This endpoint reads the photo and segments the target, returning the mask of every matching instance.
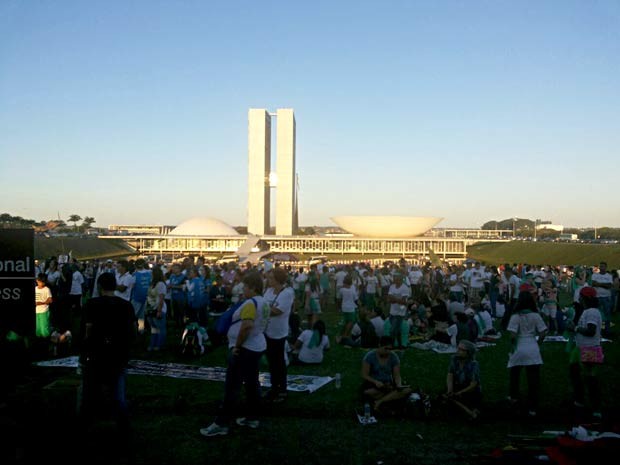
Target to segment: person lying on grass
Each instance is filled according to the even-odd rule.
[[[364,356],[361,373],[363,381],[363,395],[374,400],[374,411],[381,411],[384,404],[393,402],[408,397],[412,391],[410,387],[402,385],[400,370],[400,362],[399,358],[392,350],[392,337],[383,335],[380,339],[378,348],[370,351]]]

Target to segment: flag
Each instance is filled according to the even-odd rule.
[[[441,260],[434,252],[430,247],[429,249],[429,256],[433,265],[437,266],[441,266],[442,265],[442,261]]]

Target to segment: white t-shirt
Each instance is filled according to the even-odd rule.
[[[594,336],[589,337],[579,333],[575,333],[575,342],[578,347],[592,347],[599,346],[601,343],[602,316],[598,308],[591,308],[584,310],[576,326],[582,328],[587,328],[588,324],[594,324],[596,327],[596,332]]]
[[[150,286],[147,292],[147,298],[146,302],[149,307],[157,308],[159,301],[160,295],[164,295],[164,302],[162,306],[162,313],[167,313],[167,307],[165,302],[166,286],[164,282],[160,281],[154,287]]]
[[[269,307],[265,305],[265,302],[262,296],[254,296],[253,299],[248,299],[233,313],[232,320],[233,324],[230,327],[227,334],[229,348],[235,347],[236,342],[243,320],[254,320],[254,325],[248,336],[242,345],[242,347],[255,352],[263,352],[266,348],[266,341],[264,335],[265,328],[268,321],[269,313]]]
[[[611,273],[608,272],[604,274],[598,273],[594,273],[592,276],[592,283],[595,288],[597,293],[597,297],[611,297],[611,288],[607,289],[602,287],[595,287],[594,285],[595,283],[608,284],[613,284],[613,279]]]
[[[519,295],[519,289],[521,281],[520,280],[515,274],[513,274],[508,281],[510,297],[512,299],[517,299]]]
[[[243,282],[239,282],[232,287],[231,294],[231,303],[238,303],[244,291],[244,286]]]
[[[343,281],[347,274],[344,270],[340,270],[336,273],[335,274],[336,286],[339,288],[343,286]]]
[[[476,322],[481,329],[483,328],[485,332],[494,329],[491,314],[485,309],[478,312],[475,316]]]
[[[377,277],[373,275],[374,276],[368,276],[365,278],[366,288],[366,292],[369,294],[376,294],[376,292],[378,284],[378,279]]]
[[[511,355],[507,367],[519,366],[538,365],[543,363],[538,343],[536,339],[536,335],[547,330],[547,328],[539,313],[532,312],[530,313],[518,313],[511,316],[507,329],[509,331],[516,334],[517,338],[515,351]]]
[[[380,316],[376,316],[370,320],[374,327],[376,335],[380,338],[384,335],[384,321]]]
[[[338,290],[338,294],[342,300],[342,312],[346,313],[350,313],[355,311],[357,307],[356,302],[358,298],[357,292],[353,286],[349,287],[343,287]]]
[[[412,269],[409,273],[408,277],[410,282],[412,285],[416,285],[420,283],[422,279],[423,275],[422,271],[418,269]]]
[[[41,302],[45,301],[52,296],[51,290],[46,286],[40,289],[37,285],[35,288],[35,302]],[[49,305],[36,305],[36,313],[38,314],[47,312],[49,309]]]
[[[481,267],[477,269],[475,268],[471,269],[470,282],[470,287],[476,289],[480,289],[484,287],[484,283],[485,275],[484,269]]]
[[[393,296],[399,298],[410,298],[411,294],[410,288],[403,284],[398,287],[394,284],[389,287],[388,296]],[[399,316],[405,316],[407,311],[406,305],[398,303],[390,303],[390,315]]]
[[[330,347],[327,335],[323,335],[319,345],[310,349],[308,346],[313,334],[313,330],[305,330],[299,335],[298,339],[302,344],[299,353],[299,360],[305,363],[321,363],[323,360],[324,350]]]
[[[280,339],[288,336],[289,328],[289,318],[295,297],[294,290],[290,287],[286,286],[279,293],[275,293],[273,288],[267,288],[263,297],[265,302],[269,305],[275,307],[283,312],[281,315],[274,316],[270,316],[265,333],[270,339]]]
[[[84,282],[84,278],[81,272],[77,270],[73,273],[72,277],[72,281],[71,286],[70,295],[82,295],[82,286]]]
[[[115,295],[127,301],[130,301],[132,288],[135,283],[135,277],[128,272],[127,272],[121,276],[117,276],[116,281],[118,286],[122,285],[127,287],[123,292],[116,290]]]
[[[449,281],[450,285],[449,290],[452,292],[463,292],[463,287],[460,281],[459,276],[455,273],[454,273],[450,275]]]

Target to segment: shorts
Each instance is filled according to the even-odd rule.
[[[346,323],[350,323],[348,322],[355,323],[357,320],[357,312],[355,311],[351,312],[342,312],[344,321]]]
[[[555,319],[557,314],[557,306],[553,305],[554,306],[543,305],[541,312],[544,315],[549,317],[553,319]]]
[[[321,307],[319,302],[318,299],[314,298],[310,298],[309,304],[308,307],[305,312],[306,315],[317,314],[321,314]]]

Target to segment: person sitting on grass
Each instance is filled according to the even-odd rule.
[[[444,398],[464,412],[472,419],[476,419],[480,413],[479,410],[481,399],[480,368],[478,363],[475,358],[476,347],[473,342],[466,340],[461,340],[458,344],[456,354],[452,356],[448,370],[447,379],[447,391]]]
[[[363,384],[362,388],[364,397],[374,400],[374,410],[377,412],[384,410],[384,405],[408,397],[412,391],[409,386],[403,386],[400,371],[400,362],[399,358],[392,350],[393,339],[389,336],[380,337],[379,348],[371,350],[364,356],[361,373]]]
[[[309,364],[318,364],[322,363],[324,355],[324,351],[330,349],[329,339],[326,333],[325,323],[321,320],[317,320],[314,324],[311,330],[306,330],[301,333],[294,346],[294,353],[298,354],[295,361],[296,364],[304,365]]]
[[[350,337],[342,337],[338,336],[335,340],[346,348],[364,347],[362,348],[377,348],[380,336],[378,333],[378,327],[373,319],[377,318],[376,313],[376,309],[372,310],[369,310],[361,306],[359,314],[359,320],[352,328]],[[380,329],[382,336],[383,334],[383,319],[379,318],[381,324]]]

